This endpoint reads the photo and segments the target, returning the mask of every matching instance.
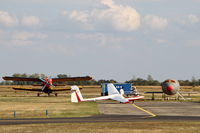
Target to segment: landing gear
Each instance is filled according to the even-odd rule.
[[[40,93],[37,93],[38,98],[40,95]]]
[[[55,94],[56,98],[58,95],[56,92]]]

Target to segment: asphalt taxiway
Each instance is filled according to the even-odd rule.
[[[169,101],[165,102],[157,101],[149,101],[147,102],[139,101],[134,104],[125,104],[111,103],[107,103],[104,101],[100,101],[102,102],[98,102],[99,109],[101,113],[101,114],[112,115],[141,115],[160,116],[187,116],[200,117],[200,103],[194,102],[179,102]]]

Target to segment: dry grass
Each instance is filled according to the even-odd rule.
[[[13,117],[13,111],[17,111],[17,118],[44,117],[45,117],[45,110],[49,110],[49,117],[67,117],[84,116],[88,116],[95,115],[99,114],[97,106],[95,102],[89,102],[76,104],[72,104],[70,101],[70,96],[69,92],[64,92],[60,93],[58,97],[52,96],[48,97],[45,93],[43,96],[39,97],[36,96],[37,94],[33,92],[28,92],[28,93],[23,91],[15,93],[15,91],[11,88],[14,86],[0,86],[0,106],[1,104],[0,113],[0,119],[14,118]],[[100,86],[86,86],[81,90],[84,97],[89,97],[100,96],[101,90]],[[142,92],[149,91],[159,91],[161,90],[160,86],[138,86],[137,88],[140,93],[145,96],[146,99],[151,99],[151,94],[146,94]],[[184,87],[185,92],[189,90],[193,91],[199,91],[199,87]],[[200,94],[194,94],[196,95],[192,95],[193,101],[200,101]],[[157,99],[161,99],[161,94],[156,94],[155,97]]]
[[[80,133],[103,133],[108,132],[125,133],[129,132],[138,133],[168,133],[177,132],[186,133],[190,132],[190,133],[194,132],[196,133],[200,132],[200,122],[194,122],[190,121],[184,122],[185,121],[179,122],[181,121],[173,122],[163,122],[157,121],[155,122],[128,122],[98,123],[76,123],[56,124],[38,124],[24,125],[0,126],[0,131],[2,132],[11,133],[15,132],[16,133],[21,133],[26,132],[33,133],[37,132],[38,133],[42,132],[55,133],[53,132],[60,133],[75,133],[73,132]]]
[[[76,117],[96,115],[99,114],[96,102],[89,102],[77,104],[72,104],[70,101],[70,97],[69,92],[65,92],[61,93],[58,97],[53,96],[49,97],[45,95],[41,97],[37,97],[35,93],[18,92],[16,93],[12,90],[11,86],[0,86],[0,106],[1,104],[0,113],[0,119],[12,118],[13,111],[17,111],[17,118],[45,117],[45,109],[49,110],[49,117]],[[200,122],[190,121],[185,122],[181,121],[172,122],[168,121],[164,122],[160,121],[153,121],[149,122],[124,122],[102,123],[72,123],[50,124],[40,124],[18,125],[14,125],[10,126],[8,125],[0,126],[0,132],[13,133],[22,133],[26,132],[33,133],[37,132],[38,133],[42,132],[55,133],[75,133],[102,133],[109,132],[124,133],[128,132],[141,133],[164,133],[179,132],[184,133],[193,132],[197,133],[200,132]],[[86,97],[100,96],[101,90],[100,86],[84,87],[81,93]],[[140,93],[148,98],[152,96],[149,94],[145,94],[142,92],[149,91],[160,91],[161,88],[158,86],[154,87],[150,86],[138,86],[137,88]],[[186,87],[185,90],[199,91],[199,88]],[[195,99],[200,101],[200,94],[193,96]],[[159,94],[157,98],[161,97]]]
[[[98,115],[99,113],[97,106],[98,105],[94,102],[79,103],[75,104],[76,103],[71,103],[70,100],[69,96],[63,96],[61,97],[0,97],[0,106],[1,104],[0,113],[0,118],[3,119],[13,118],[13,111],[16,111],[17,115],[17,118],[37,118],[46,117],[45,114],[45,110],[49,110],[49,117],[81,117],[85,116]]]
[[[30,92],[20,91],[14,92],[16,91],[11,88],[17,86],[0,86],[0,115],[0,119],[4,119],[13,118],[13,113],[15,110],[17,114],[17,118],[42,118],[47,116],[45,116],[45,112],[47,109],[49,113],[49,117],[79,117],[97,115],[99,114],[98,108],[96,103],[94,102],[76,103],[78,104],[72,103],[70,101],[70,93],[69,91],[65,92],[60,92],[58,96],[58,97],[53,96],[53,95],[49,97],[45,94],[39,97],[37,97],[37,92]],[[89,87],[89,89],[84,89],[83,89],[83,93],[88,94],[89,95],[93,95],[95,91],[93,93],[93,88]],[[88,90],[92,93],[87,93]],[[23,86],[26,87],[31,87],[29,86]],[[85,93],[84,90],[87,92]]]

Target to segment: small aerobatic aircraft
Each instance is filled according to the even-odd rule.
[[[52,77],[46,78],[33,78],[17,77],[6,77],[8,76],[2,78],[5,80],[18,81],[29,81],[42,83],[38,86],[42,86],[41,88],[21,87],[13,87],[14,90],[19,90],[30,91],[34,91],[38,92],[38,96],[40,96],[41,93],[45,93],[49,95],[52,93],[54,93],[56,97],[57,95],[58,94],[54,92],[60,91],[64,91],[68,90],[69,92],[70,88],[59,88],[54,86],[59,86],[55,84],[52,83],[56,82],[73,81],[84,81],[93,79],[89,76],[81,77],[74,77],[58,78],[50,78]],[[62,86],[64,86],[63,84]]]
[[[121,94],[120,94],[113,84],[109,83],[111,84],[106,85],[108,86],[108,96],[105,96],[93,98],[87,99],[83,99],[82,95],[78,87],[76,86],[71,86],[71,102],[75,102],[75,103],[79,102],[90,101],[105,100],[113,100],[117,101],[121,103],[128,103],[132,101],[132,102],[136,100],[138,100],[144,98],[144,96],[135,96],[127,98],[126,98]]]

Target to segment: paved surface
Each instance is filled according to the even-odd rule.
[[[200,121],[200,103],[184,102],[137,102],[134,104],[138,106],[134,106],[133,104],[121,104],[113,102],[108,103],[107,104],[105,100],[104,102],[98,102],[98,104],[100,111],[102,115],[89,117],[85,117],[65,118],[54,118],[22,119],[18,119],[12,120],[14,119],[6,120],[0,120],[0,125],[10,125],[23,124],[27,124],[58,123],[83,123],[88,122],[86,123],[103,122],[122,122],[149,121],[174,121],[191,120]],[[151,113],[157,115],[155,116],[151,115]]]
[[[144,109],[149,111],[157,115],[158,116],[193,116],[197,117],[198,115],[200,118],[200,103],[190,102],[137,102],[136,104]]]
[[[190,102],[156,102],[158,101],[153,102],[149,101],[151,102],[136,102],[135,105],[136,105],[147,111],[148,111],[156,115],[157,116],[191,116],[200,117],[200,103]],[[149,115],[149,114],[135,107],[131,104],[120,104],[112,103],[114,104],[99,102],[98,105],[99,105],[99,109],[102,114],[111,115],[109,114],[118,115]]]
[[[105,101],[98,101],[98,104],[99,110],[101,114],[112,115],[137,115],[135,116],[140,115],[146,115],[148,114],[136,108],[130,104],[121,104],[117,102],[110,102],[109,104],[107,100],[107,102]]]

